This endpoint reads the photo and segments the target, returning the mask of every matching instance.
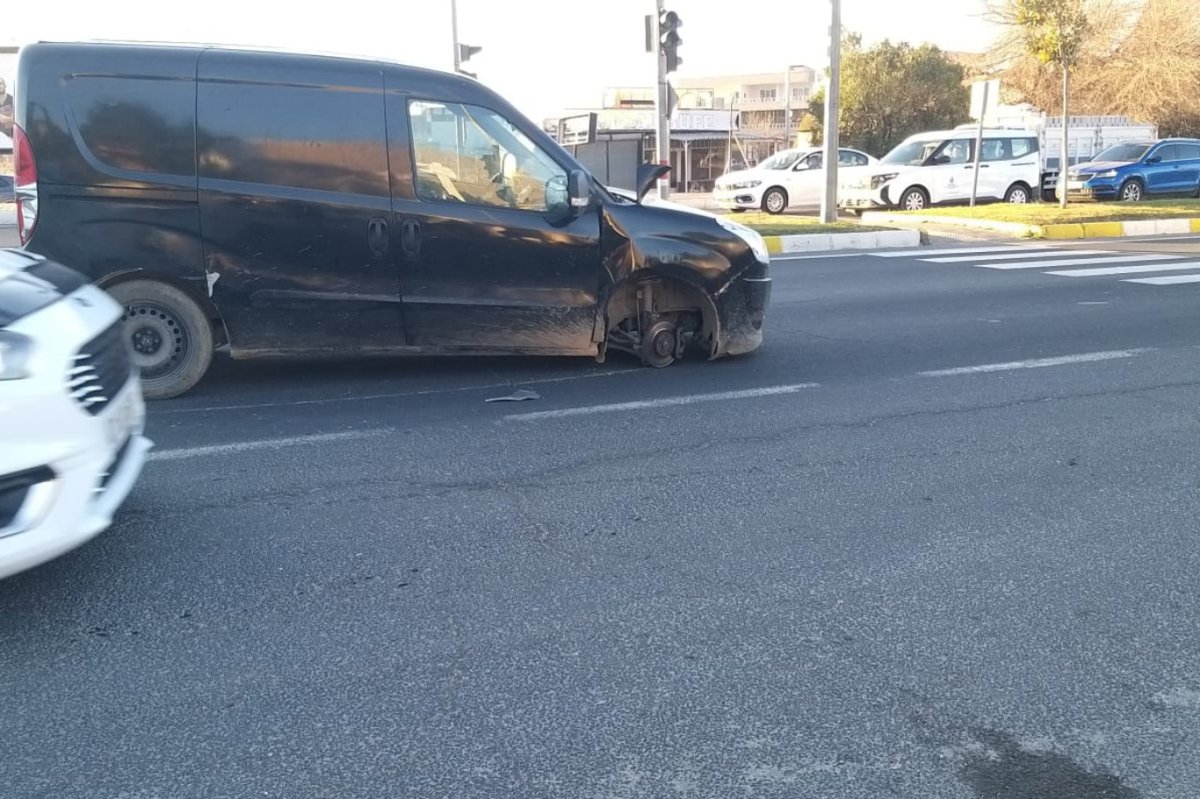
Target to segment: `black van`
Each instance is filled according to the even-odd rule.
[[[20,51],[14,135],[19,229],[24,246],[84,272],[123,303],[132,346],[148,397],[173,397],[195,386],[222,345],[236,358],[300,355],[470,353],[585,355],[603,359],[608,349],[627,350],[652,366],[667,366],[692,344],[712,359],[758,348],[770,289],[767,251],[759,234],[728,220],[640,203],[665,168],[645,165],[636,199],[609,191],[548,136],[495,93],[465,77],[377,61],[208,47],[111,44],[38,43]]]

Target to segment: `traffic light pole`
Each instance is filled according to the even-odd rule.
[[[453,62],[454,72],[457,74],[460,70],[461,63],[460,58],[460,50],[458,36],[457,13],[457,4],[456,0],[450,0],[453,47]]]
[[[656,155],[660,165],[670,165],[670,128],[669,103],[669,89],[667,77],[667,57],[662,47],[656,45],[655,49],[657,61],[656,124]],[[665,11],[665,0],[656,0],[656,11],[653,22],[655,35],[654,39],[656,43],[661,41],[660,21]],[[669,176],[660,179],[658,183],[658,193],[661,199],[668,199],[670,188]]]
[[[823,188],[821,206],[821,216],[824,223],[833,223],[837,221],[840,90],[840,47],[841,41],[840,0],[830,0],[831,9],[830,40],[829,48],[830,62],[829,80],[826,92],[826,105],[824,125],[824,155],[823,160],[825,184]]]

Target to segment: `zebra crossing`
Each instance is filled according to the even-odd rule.
[[[1115,277],[1122,282],[1153,286],[1173,286],[1200,283],[1200,258],[1190,255],[1166,253],[1144,253],[1097,249],[1070,249],[1046,243],[1042,245],[993,245],[978,247],[956,247],[941,249],[922,248],[872,252],[872,256],[882,258],[907,258],[933,264],[995,270],[1040,270],[1044,274],[1058,277],[1079,278]]]

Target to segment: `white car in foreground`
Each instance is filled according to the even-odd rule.
[[[761,210],[773,214],[779,214],[791,207],[812,207],[820,204],[825,181],[825,171],[823,167],[823,152],[819,147],[779,151],[752,169],[729,172],[716,181],[713,196],[714,203],[720,208],[734,211]],[[862,151],[843,148],[839,150],[839,174],[875,165],[877,160]]]
[[[73,271],[51,261],[19,251],[0,249],[0,578],[31,568],[77,547],[104,530],[138,478],[151,443],[143,436],[144,408],[139,381],[129,359],[122,328],[122,309],[114,300]]]

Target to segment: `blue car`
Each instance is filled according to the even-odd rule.
[[[1200,139],[1166,139],[1155,142],[1127,142],[1110,146],[1097,154],[1093,160],[1071,167],[1068,172],[1067,190],[1069,199],[1119,200],[1133,202],[1170,195],[1200,196]]]

